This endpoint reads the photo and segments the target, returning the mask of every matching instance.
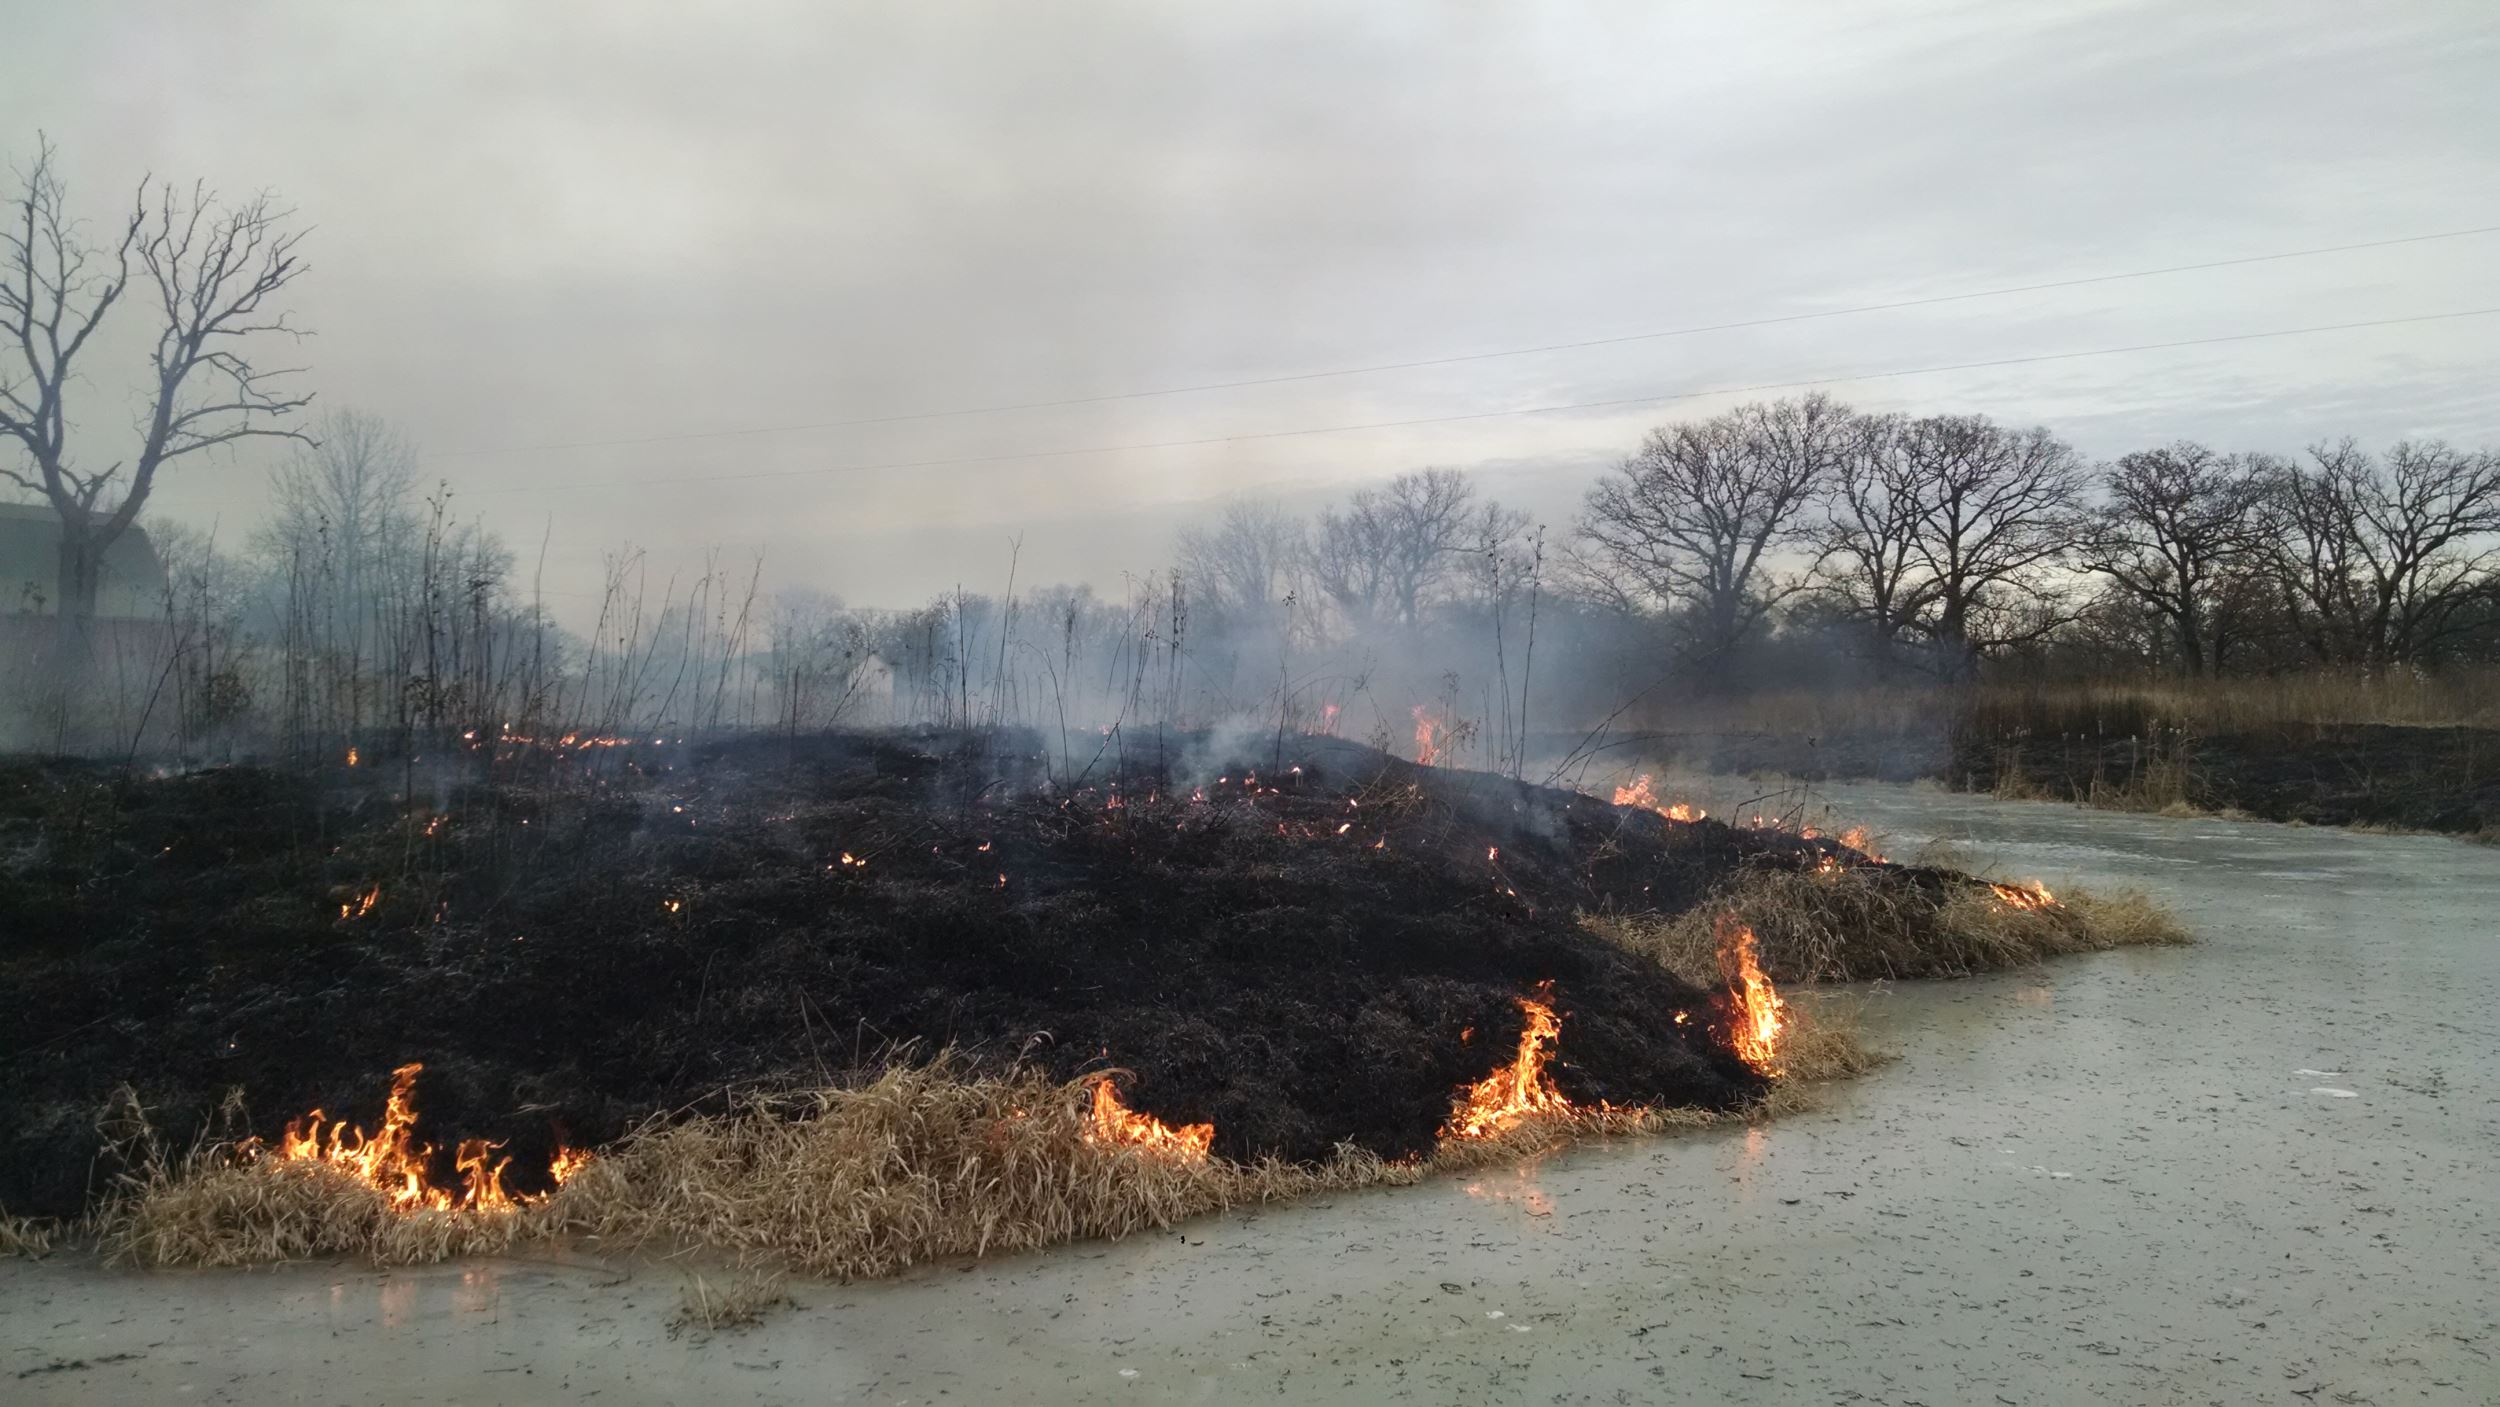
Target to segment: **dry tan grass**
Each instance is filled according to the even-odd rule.
[[[49,1253],[58,1242],[62,1229],[57,1222],[41,1219],[0,1214],[0,1257],[39,1258]]]
[[[667,1324],[671,1337],[690,1329],[708,1332],[751,1326],[760,1322],[768,1311],[791,1303],[780,1274],[746,1270],[716,1285],[700,1273],[692,1274],[682,1291],[679,1307]]]
[[[1086,1082],[1058,1083],[1035,1071],[976,1077],[943,1060],[895,1069],[865,1086],[754,1099],[732,1113],[648,1129],[594,1160],[556,1202],[565,1228],[634,1246],[693,1245],[744,1256],[765,1256],[806,1273],[847,1279],[885,1275],[932,1259],[1022,1251],[1084,1237],[1119,1237],[1241,1202],[1270,1200],[1384,1180],[1381,1160],[1351,1150],[1317,1166],[1180,1159],[1092,1140]]]
[[[2188,942],[2188,936],[2165,910],[2142,894],[2068,893],[2052,906],[2032,910],[2007,903],[1986,886],[1955,884],[1938,894],[1885,871],[1861,868],[1811,873],[1768,868],[1743,871],[1702,905],[1680,916],[1592,916],[1585,921],[1592,931],[1699,984],[1719,982],[1715,916],[1731,912],[1756,933],[1765,972],[1781,983],[1957,976],[2021,965],[2052,956],[2132,945]]]
[[[401,1264],[579,1237],[619,1250],[700,1250],[738,1263],[841,1279],[885,1276],[935,1259],[1014,1253],[1089,1237],[1115,1238],[1232,1206],[1362,1187],[1413,1183],[1432,1173],[1478,1167],[1590,1138],[1650,1134],[1786,1113],[1805,1106],[1803,1083],[1860,1072],[1871,1064],[1848,1027],[1801,1010],[1788,1076],[1762,1104],[1727,1115],[1692,1109],[1585,1110],[1524,1122],[1498,1138],[1447,1143],[1428,1161],[1389,1162],[1348,1145],[1323,1164],[1186,1159],[1093,1139],[1089,1081],[1057,1082],[1031,1069],[986,1076],[946,1058],[892,1069],[859,1087],[753,1097],[729,1113],[652,1125],[602,1152],[547,1200],[510,1213],[391,1212],[382,1194],[327,1167],[252,1158],[233,1143],[206,1144],[172,1167],[160,1160],[100,1216],[99,1243],[108,1259],[147,1265],[232,1265],[342,1255]]]

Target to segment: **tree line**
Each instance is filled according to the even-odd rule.
[[[1619,609],[1660,618],[1681,654],[1701,666],[1724,669],[1773,627],[1824,632],[1847,642],[1882,670],[1967,677],[1989,656],[2063,654],[2112,666],[2194,675],[2328,665],[2384,670],[2490,658],[2500,643],[2500,454],[2408,439],[2375,453],[2350,439],[2316,443],[2298,456],[2181,441],[2092,463],[2048,428],[2007,426],[1982,415],[1867,414],[1814,394],[1657,429],[1588,495],[1571,558],[1578,589]]]
[[[1866,414],[1821,394],[1739,406],[1712,417],[1658,427],[1587,491],[1576,519],[1551,540],[1524,515],[1482,498],[1460,472],[1432,468],[1403,475],[1305,519],[1263,502],[1238,502],[1178,540],[1177,567],[1218,611],[1245,620],[1301,603],[1313,628],[1355,635],[1417,628],[1431,612],[1482,614],[1522,587],[1550,592],[1558,609],[1596,612],[1641,627],[1696,678],[1736,679],[1782,641],[1841,647],[1878,676],[1968,678],[1997,658],[2062,661],[2074,672],[2122,670],[2194,676],[2327,665],[2379,670],[2490,660],[2500,648],[2500,454],[2411,439],[2375,453],[2350,439],[2317,443],[2298,456],[2177,441],[2093,463],[2048,428],[2007,426],[1983,415]]]

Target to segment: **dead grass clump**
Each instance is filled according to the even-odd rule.
[[[504,1252],[533,1234],[544,1217],[541,1207],[508,1212],[448,1210],[395,1211],[385,1193],[336,1169],[317,1164],[244,1159],[230,1152],[220,1161],[194,1161],[146,1182],[107,1206],[98,1221],[98,1244],[108,1262],[154,1266],[237,1266],[351,1255],[387,1265],[436,1263],[456,1256]]]
[[[49,1253],[55,1246],[60,1229],[58,1223],[43,1219],[0,1214],[0,1258],[11,1257],[39,1258]]]
[[[666,1326],[671,1338],[691,1328],[708,1332],[749,1327],[759,1323],[768,1311],[791,1303],[780,1275],[749,1271],[716,1285],[699,1273],[690,1277],[681,1294],[679,1307]]]
[[[1889,1062],[1893,1056],[1872,1050],[1864,1043],[1861,1010],[1864,999],[1861,994],[1825,991],[1794,990],[1784,995],[1788,1025],[1782,1037],[1779,1055],[1781,1083],[1774,1091],[1774,1099],[1815,1084],[1860,1077]]]
[[[2105,894],[2078,890],[2063,895],[2059,903],[2080,922],[2096,949],[2146,945],[2184,945],[2194,942],[2193,937],[2168,909],[2140,890],[2115,890]]]
[[[1090,1082],[1059,1083],[1032,1069],[994,1077],[969,1075],[943,1057],[932,1064],[894,1068],[862,1087],[753,1098],[732,1113],[656,1127],[631,1136],[591,1164],[601,1176],[561,1203],[565,1227],[635,1244],[688,1245],[772,1259],[807,1273],[845,1279],[886,1275],[932,1259],[1016,1252],[1086,1237],[1116,1238],[1241,1202],[1269,1200],[1379,1180],[1380,1159],[1348,1152],[1316,1166],[1184,1158],[1096,1140],[1089,1113]]]
[[[1765,972],[1781,983],[1960,976],[2016,966],[2053,956],[2139,944],[2187,942],[2187,935],[2163,909],[2142,894],[2068,894],[2052,905],[2034,908],[2009,903],[1985,884],[1953,884],[1940,896],[1894,872],[1863,867],[1820,872],[1762,868],[1742,872],[1701,905],[1677,917],[1597,916],[1586,920],[1590,929],[1700,985],[1720,982],[1714,925],[1718,914],[1730,913],[1755,931]]]
[[[107,1264],[220,1267],[285,1262],[325,1256],[356,1256],[382,1264],[435,1263],[458,1255],[495,1253],[542,1234],[557,1213],[558,1198],[506,1212],[394,1209],[386,1193],[328,1163],[263,1158],[251,1141],[230,1134],[241,1118],[240,1101],[230,1095],[213,1130],[178,1158],[169,1156],[133,1091],[125,1087],[98,1126],[125,1172],[115,1193],[92,1218],[97,1246]]]

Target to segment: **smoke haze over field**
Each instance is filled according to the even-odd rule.
[[[289,303],[316,337],[288,356],[323,402],[383,416],[526,563],[551,522],[547,589],[577,602],[597,593],[600,554],[631,540],[673,566],[708,546],[767,551],[767,582],[900,607],[957,584],[997,591],[1018,532],[1023,580],[1121,584],[1170,561],[1173,533],[1234,494],[1308,507],[1425,463],[1475,469],[1485,493],[1560,526],[1596,473],[1658,422],[1717,412],[1737,397],[1117,452],[993,458],[1627,398],[2500,306],[2500,237],[2484,236],[1780,326],[1258,387],[846,428],[766,428],[1266,377],[1747,319],[2499,223],[2500,10],[2467,4],[1741,6],[1107,5],[1085,7],[536,5],[9,4],[0,20],[0,147],[22,162],[39,127],[57,143],[78,211],[109,223],[141,174],[281,193],[313,230]],[[1832,384],[1853,405],[2047,422],[2095,458],[2178,437],[2287,452],[2318,436],[2494,438],[2500,317]],[[240,538],[267,510],[268,441],[170,470],[148,512]],[[145,321],[131,308],[76,411],[90,468],[119,455]]]

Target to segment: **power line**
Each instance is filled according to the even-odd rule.
[[[1288,374],[1054,399],[999,403],[847,419],[523,445],[489,446],[441,452],[439,457],[454,458],[632,446],[904,423],[966,416],[1082,406],[1220,390],[1263,387],[1382,372],[1428,368],[1547,353],[1676,338],[1976,300],[2498,233],[2500,224],[2441,232],[2228,258],[2145,269],[1663,330]]]
[[[1934,365],[1794,380],[1406,419],[1289,428],[1185,439],[725,474],[684,475],[552,485],[520,485],[480,491],[484,493],[576,492],[690,483],[715,483],[983,464],[1214,445],[1316,435],[1414,427],[1583,410],[1623,408],[1721,396],[1802,389],[1947,372],[2009,367],[2116,355],[2500,315],[2500,306],[2465,310]]]

